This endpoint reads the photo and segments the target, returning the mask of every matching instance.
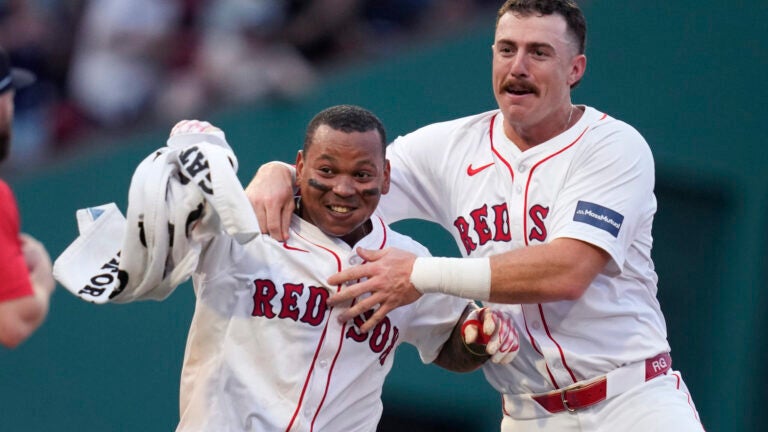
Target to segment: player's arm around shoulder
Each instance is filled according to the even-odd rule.
[[[458,155],[464,152],[475,152],[475,143],[480,141],[485,134],[493,112],[481,114],[439,123],[434,123],[420,128],[405,135],[399,136],[387,146],[387,157],[390,161],[393,173],[397,174],[410,184],[425,186],[433,182],[440,182],[446,177],[446,169],[453,166]]]
[[[582,148],[580,157],[575,161],[584,171],[595,170],[591,175],[600,175],[604,182],[608,182],[602,176],[628,176],[635,176],[639,173],[652,176],[654,172],[654,158],[650,146],[641,133],[632,126],[622,121],[608,117],[603,121],[597,122],[590,130],[585,139],[587,145]]]

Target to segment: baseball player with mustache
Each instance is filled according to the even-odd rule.
[[[579,83],[586,69],[586,21],[576,2],[569,0],[508,0],[498,12],[493,46],[492,82],[498,109],[425,127],[395,140],[386,151],[392,167],[392,190],[381,202],[380,212],[388,222],[415,217],[440,224],[453,235],[463,258],[417,257],[400,249],[358,250],[367,263],[341,272],[328,279],[331,284],[366,279],[329,298],[329,305],[359,299],[341,318],[342,322],[377,305],[378,309],[361,329],[367,330],[399,307],[436,292],[482,301],[511,313],[521,335],[519,355],[508,365],[485,364],[485,377],[503,396],[501,431],[703,431],[695,406],[679,373],[673,370],[664,317],[656,298],[657,278],[651,256],[653,216],[656,210],[653,157],[645,140],[633,127],[590,106],[572,104],[570,90]],[[262,228],[278,239],[283,238],[290,209],[290,171],[279,164],[266,164],[247,188]]]

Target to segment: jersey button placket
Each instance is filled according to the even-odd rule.
[[[525,233],[522,232],[523,226],[523,218],[525,212],[523,208],[524,201],[522,183],[524,180],[522,175],[520,178],[515,180],[511,187],[512,193],[508,195],[508,199],[509,223],[513,240],[516,241],[522,242],[525,237]]]
[[[543,350],[550,371],[557,381],[560,386],[566,386],[574,383],[560,356],[559,350],[555,347],[551,347]]]

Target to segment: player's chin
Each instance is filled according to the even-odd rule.
[[[339,237],[353,233],[364,221],[364,219],[354,211],[343,213],[339,213],[331,211],[325,215],[325,219],[322,224],[323,231],[331,235]]]

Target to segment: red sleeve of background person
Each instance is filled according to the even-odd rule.
[[[21,249],[21,242],[19,238],[20,226],[18,209],[13,193],[6,183],[0,180],[0,302],[33,294],[28,272]]]

